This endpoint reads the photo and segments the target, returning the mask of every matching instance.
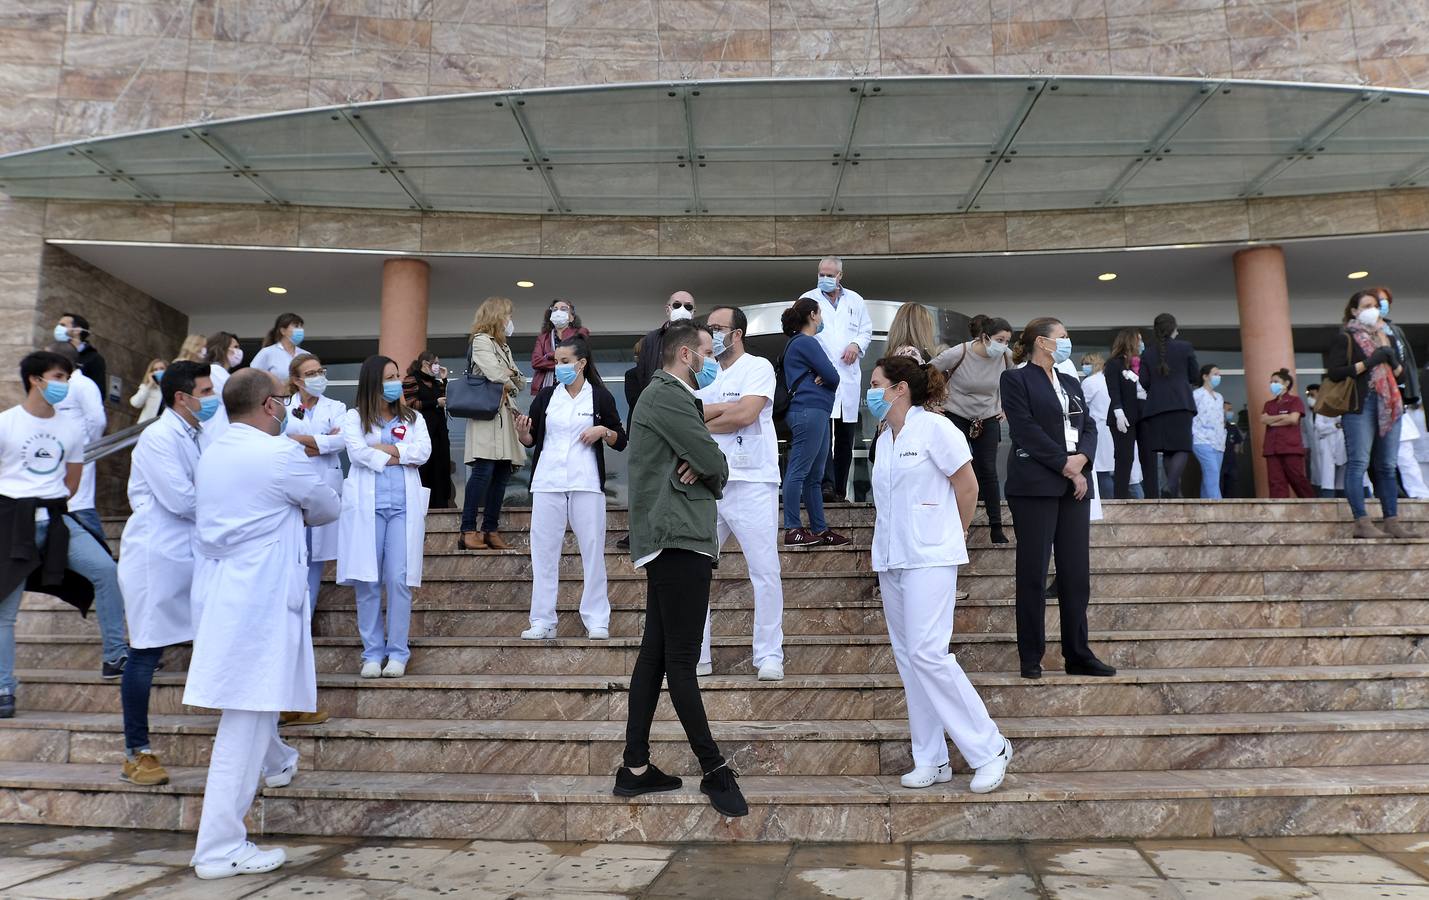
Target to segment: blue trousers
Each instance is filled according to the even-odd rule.
[[[784,527],[787,531],[801,526],[800,499],[807,510],[811,532],[820,533],[827,530],[822,499],[821,483],[826,461],[831,419],[827,411],[806,407],[788,412],[787,420],[792,432],[783,487]]]
[[[412,603],[412,590],[406,583],[407,573],[406,526],[404,509],[381,509],[376,511],[375,548],[380,582],[355,582],[358,627],[364,644],[363,661],[382,663],[384,659],[405,664],[410,658],[408,640]],[[381,595],[384,587],[387,595],[387,609],[385,635],[381,613]]]

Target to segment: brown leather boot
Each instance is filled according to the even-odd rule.
[[[483,550],[488,549],[485,535],[480,532],[462,532],[459,537],[458,542],[458,549],[465,550]]]
[[[312,712],[285,711],[280,713],[279,726],[295,725],[300,726],[310,726],[322,724],[328,720],[330,714],[322,709]]]
[[[511,549],[510,545],[505,542],[501,535],[497,531],[483,533],[488,549],[497,550],[507,550]]]
[[[1412,539],[1417,536],[1401,524],[1397,516],[1384,518],[1381,525],[1382,530],[1392,537],[1398,539]]]
[[[1357,539],[1385,539],[1390,536],[1374,525],[1368,516],[1356,518],[1353,537]]]

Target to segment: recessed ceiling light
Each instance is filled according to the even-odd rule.
[[[534,287],[534,282],[527,280],[521,280],[516,282],[516,286],[522,288],[529,288]]]
[[[1118,277],[1116,273],[1112,272],[1099,274],[1097,277],[1099,281],[1110,281],[1114,280]]]
[[[287,289],[280,286],[269,286],[267,289],[268,292],[275,295],[282,295],[287,293]]]
[[[1369,273],[1368,271],[1356,271],[1348,274],[1347,278],[1351,280],[1359,280],[1368,277]]]

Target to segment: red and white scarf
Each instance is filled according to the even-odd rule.
[[[1372,367],[1370,372],[1372,389],[1379,395],[1377,422],[1379,436],[1385,436],[1403,414],[1403,400],[1391,367],[1388,362]],[[1378,326],[1371,328],[1364,325],[1357,320],[1351,320],[1345,326],[1367,358],[1380,347],[1379,338],[1382,332]]]

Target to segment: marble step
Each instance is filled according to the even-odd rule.
[[[965,776],[920,792],[902,789],[894,776],[748,776],[741,783],[752,808],[749,816],[729,822],[712,810],[691,779],[680,790],[628,800],[612,796],[610,776],[406,775],[368,771],[301,773],[287,788],[264,791],[249,817],[255,833],[367,835],[399,838],[570,841],[849,841],[872,842],[1192,837],[1424,831],[1429,828],[1429,765],[1366,766],[1164,772],[1020,773],[1016,764],[1001,790],[984,796],[968,793]],[[194,831],[198,821],[205,769],[175,767],[170,785],[146,789],[117,780],[113,765],[0,762],[0,822]]]
[[[1403,662],[1429,662],[1428,625],[1313,628],[1124,631],[1092,635],[1092,646],[1100,658],[1117,667],[1346,665]],[[506,637],[431,637],[412,640],[408,672],[415,674],[594,674],[616,676],[630,673],[638,651],[639,637],[616,637],[600,642],[577,637],[540,642]],[[787,674],[832,674],[883,673],[896,671],[887,635],[786,635],[784,668]],[[86,635],[25,635],[16,637],[16,665],[31,668],[99,668],[100,644]],[[1008,671],[1017,668],[1015,635],[1004,633],[974,634],[953,634],[951,646],[964,668],[974,671]],[[318,672],[337,673],[361,668],[361,641],[352,637],[316,637],[313,644]],[[749,639],[737,636],[720,636],[712,639],[713,666],[719,673],[744,671],[752,665]],[[168,652],[168,666],[175,671],[186,668],[189,649],[181,646]],[[1044,668],[1060,667],[1060,652],[1055,635],[1049,635]]]
[[[997,724],[1014,743],[1020,772],[1135,771],[1347,765],[1397,765],[1418,763],[1429,757],[1429,710],[1155,716],[1005,717]],[[493,720],[334,719],[320,726],[283,729],[284,738],[302,755],[301,769],[311,772],[367,770],[408,773],[469,774],[607,775],[621,764],[625,723]],[[881,720],[712,723],[712,733],[730,764],[744,775],[900,775],[912,767],[907,720]],[[121,765],[124,726],[118,714],[24,712],[14,719],[0,721],[0,760]],[[149,724],[154,750],[168,766],[208,766],[217,717],[209,715],[154,716]],[[652,730],[652,753],[671,774],[694,777],[699,772],[678,722],[661,721]],[[949,756],[960,772],[968,769],[954,747]]]
[[[1040,682],[1024,680],[1014,671],[967,673],[994,717],[1311,712],[1350,710],[1420,709],[1429,707],[1429,664],[1399,664],[1285,667],[1213,667],[1123,670],[1110,678],[1067,676],[1051,668]],[[319,703],[334,716],[351,719],[381,719],[625,721],[629,673],[618,676],[548,675],[408,675],[401,679],[364,680],[353,674],[318,674]],[[781,721],[895,718],[906,715],[905,693],[897,674],[790,675],[782,682],[757,682],[751,670],[700,678],[703,701],[711,721]],[[19,669],[17,699],[21,712],[32,710],[115,713],[120,711],[118,683],[100,680],[97,670]],[[156,674],[151,711],[156,715],[194,712],[182,704],[183,674],[167,670]],[[656,719],[675,718],[667,698],[657,708]]]

